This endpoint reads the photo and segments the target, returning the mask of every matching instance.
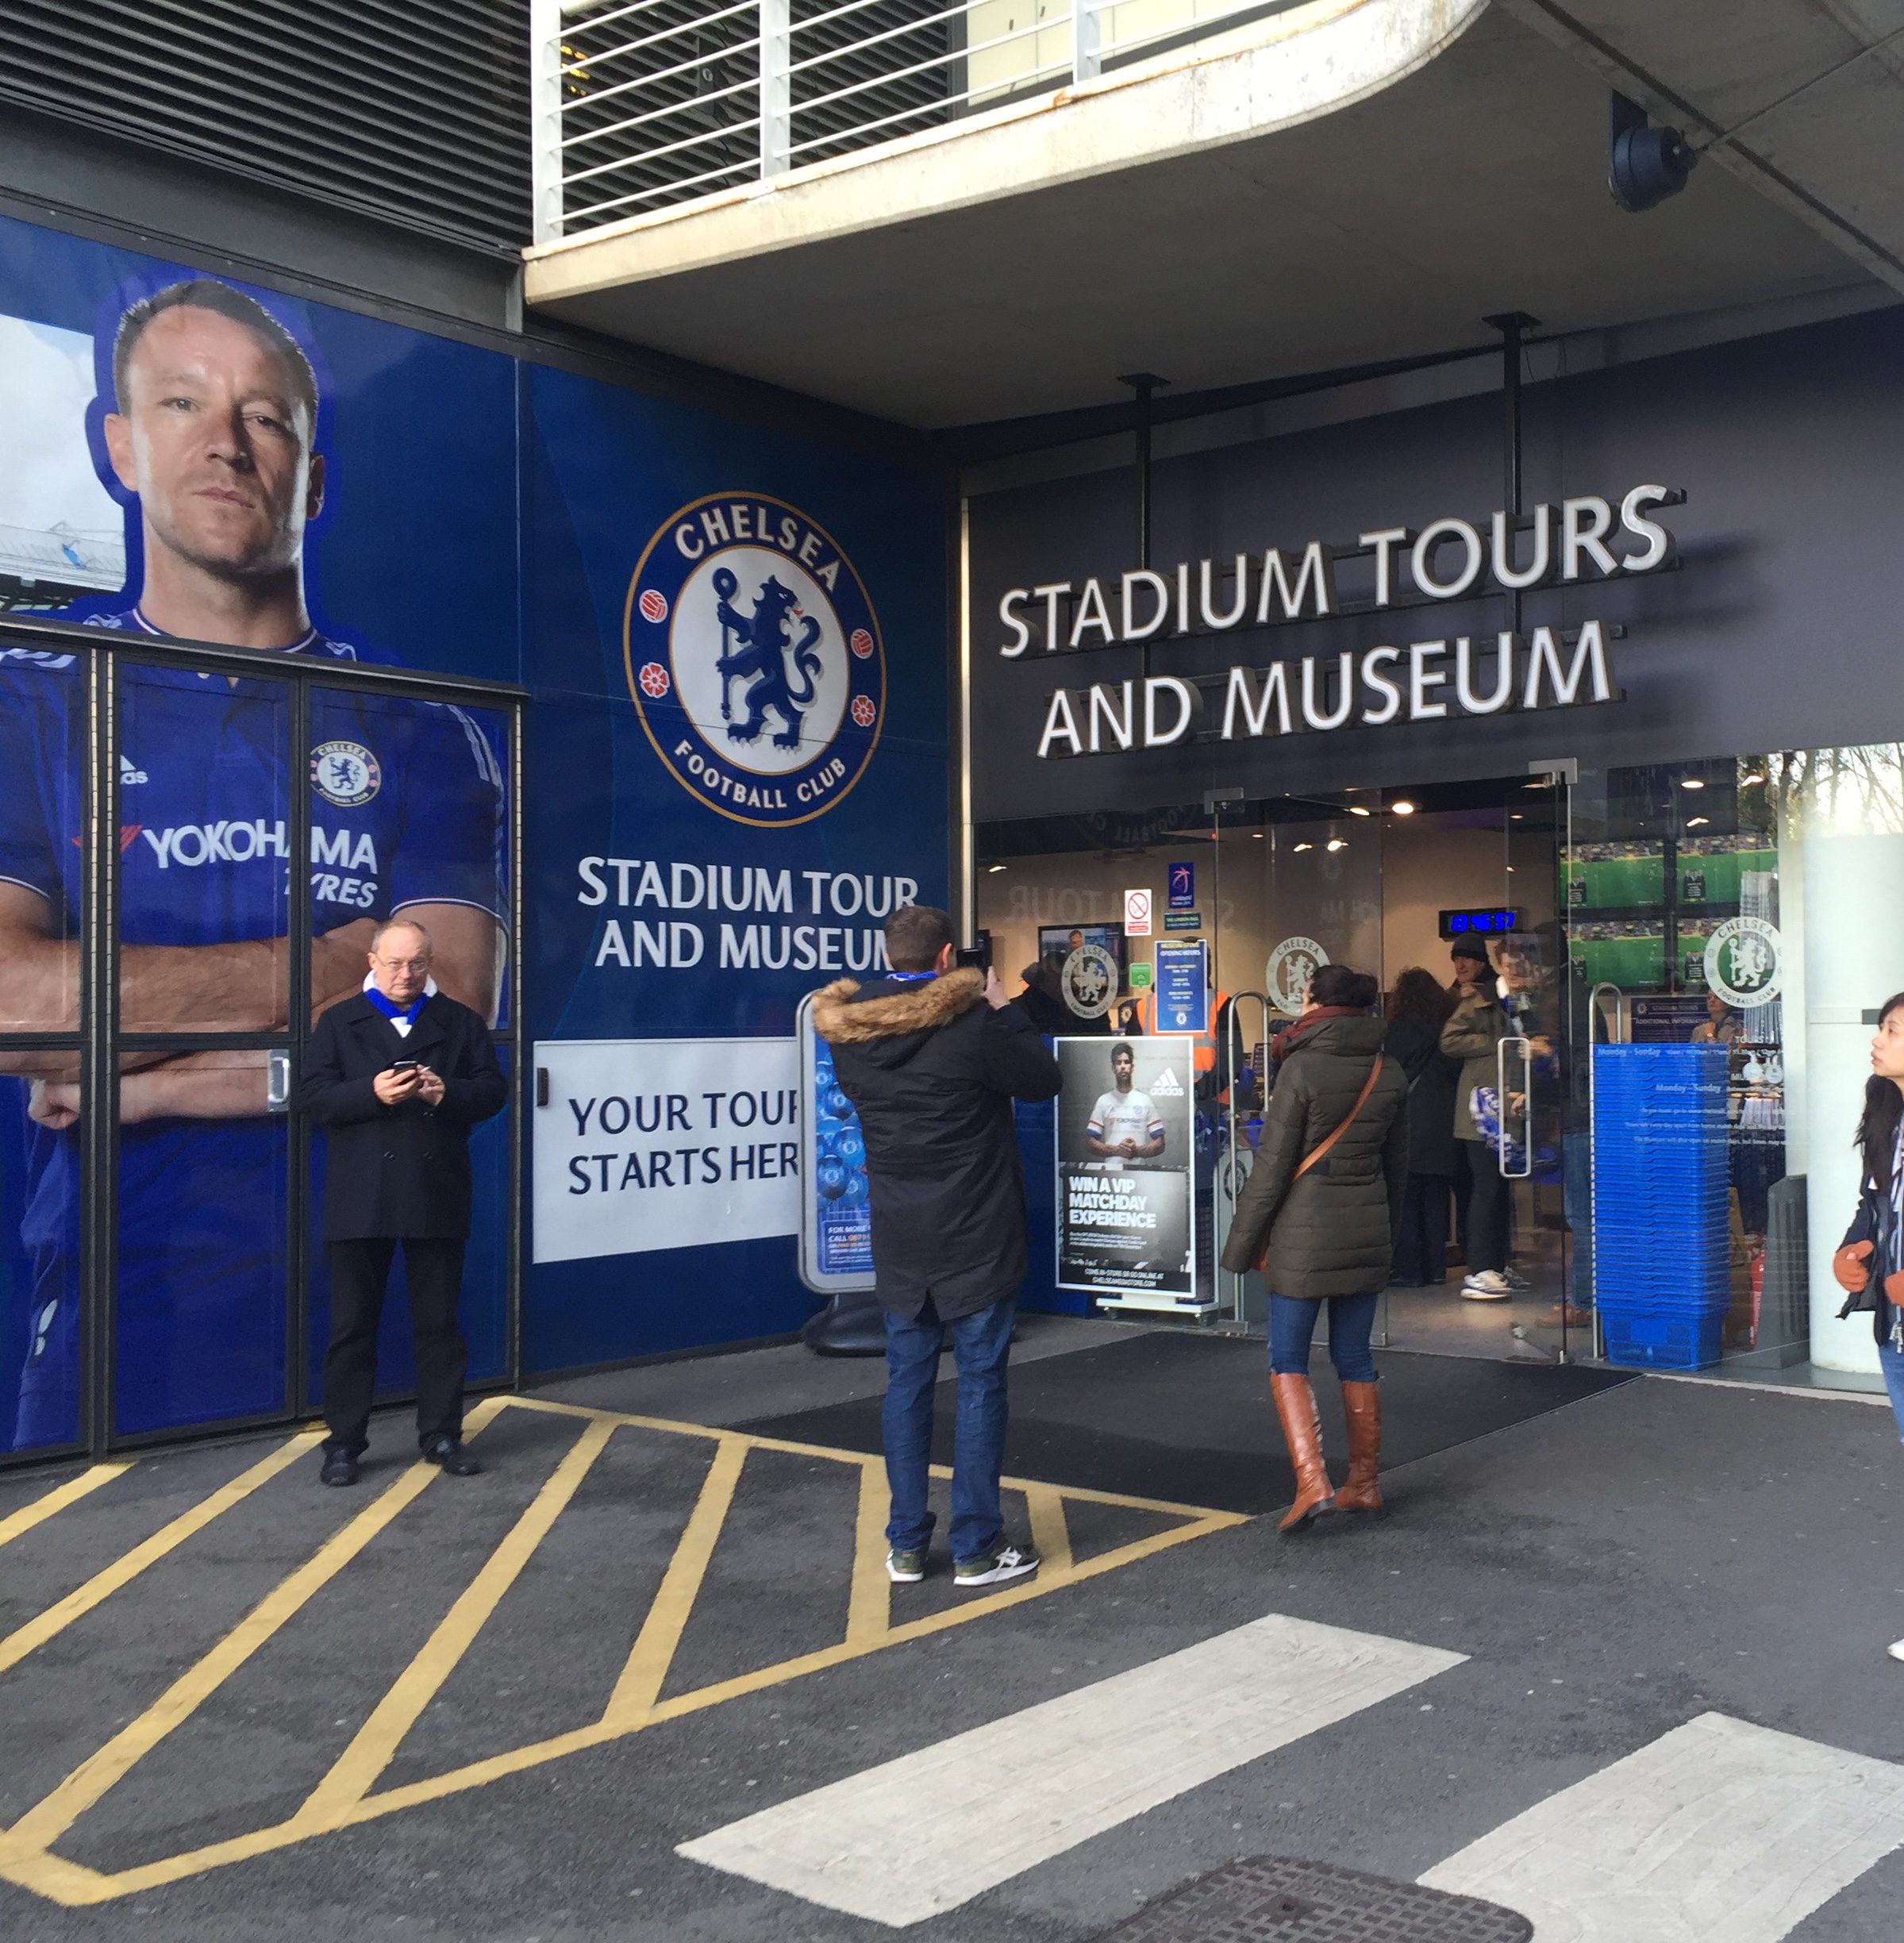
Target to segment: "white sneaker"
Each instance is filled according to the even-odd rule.
[[[954,1584],[961,1588],[999,1583],[1027,1576],[1038,1570],[1041,1560],[1035,1549],[1028,1545],[1020,1548],[1002,1544],[992,1552],[955,1564]]]
[[[1500,1271],[1487,1270],[1469,1274],[1464,1279],[1461,1291],[1464,1299],[1475,1301],[1497,1301],[1510,1299],[1514,1292],[1504,1275]]]
[[[1904,1638],[1891,1644],[1887,1649],[1888,1655],[1894,1660],[1904,1661]]]

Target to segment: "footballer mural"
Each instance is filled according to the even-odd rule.
[[[320,630],[310,609],[306,551],[326,502],[326,405],[313,354],[263,298],[212,278],[171,275],[113,296],[94,336],[96,392],[66,435],[85,437],[102,488],[125,509],[124,584],[110,591],[70,585],[53,612],[140,638],[154,659],[119,668],[120,1029],[147,1037],[287,1032],[290,898],[301,881],[310,901],[312,1017],[359,987],[375,923],[399,910],[429,926],[441,987],[494,1019],[504,958],[503,784],[499,725],[459,708],[379,694],[313,688],[308,748],[293,749],[287,684],[202,672],[186,643],[209,642],[342,664],[393,659],[379,644]],[[287,1122],[269,1107],[266,1050],[144,1046],[121,1056],[113,1424],[122,1435],[283,1409],[286,1364]],[[76,1028],[87,699],[84,656],[16,646],[0,659],[0,1032],[54,1034]],[[84,1106],[73,1052],[0,1046],[16,1234],[14,1310],[25,1318],[12,1441],[24,1448],[74,1436],[80,1387],[79,1243]],[[291,791],[310,791],[309,871],[290,869]]]

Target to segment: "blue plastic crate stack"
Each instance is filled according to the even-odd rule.
[[[1690,1369],[1720,1360],[1725,1316],[1729,1303],[1726,1094],[1727,1054],[1723,1045],[1613,1045],[1594,1049],[1594,1281],[1608,1360],[1631,1366]]]

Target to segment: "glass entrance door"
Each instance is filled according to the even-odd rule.
[[[1383,976],[1383,818],[1378,795],[1359,791],[1335,801],[1294,799],[1215,804],[1212,811],[1216,886],[1214,952],[1215,985],[1230,1001],[1221,1018],[1217,1063],[1224,1081],[1216,1187],[1216,1239],[1219,1247],[1253,1156],[1271,1068],[1273,1036],[1300,1014],[1309,979],[1321,965],[1334,962]],[[1219,1273],[1218,1307],[1233,1322],[1261,1328],[1267,1314],[1267,1293],[1260,1273]]]
[[[1232,1000],[1219,1052],[1227,1112],[1218,1136],[1217,1230],[1220,1238],[1252,1158],[1273,1066],[1270,1041],[1300,1010],[1306,979],[1321,963],[1348,964],[1379,979],[1391,1022],[1413,1006],[1435,1041],[1460,991],[1455,948],[1468,945],[1491,998],[1469,1056],[1425,1058],[1415,1033],[1410,1186],[1395,1283],[1385,1291],[1376,1331],[1396,1348],[1551,1363],[1591,1352],[1590,1295],[1568,1299],[1574,1275],[1589,1291],[1584,1152],[1570,1191],[1569,1141],[1585,1145],[1585,1064],[1574,1053],[1586,1018],[1566,953],[1560,873],[1568,815],[1565,781],[1544,775],[1383,792],[1345,791],[1336,802],[1287,799],[1214,806],[1216,982]],[[1232,1322],[1262,1326],[1267,1294],[1255,1272],[1220,1278],[1217,1298]]]
[[[1567,953],[1561,891],[1570,795],[1565,770],[1559,769],[1504,790],[1502,910],[1513,928],[1498,935],[1497,972],[1511,1028],[1498,1054],[1506,1139],[1497,1158],[1511,1185],[1510,1279],[1516,1286],[1510,1333],[1516,1355],[1534,1352],[1557,1362],[1579,1358],[1591,1316],[1586,1061],[1577,1045],[1588,1013]],[[1574,1299],[1575,1270],[1583,1272],[1579,1300]]]

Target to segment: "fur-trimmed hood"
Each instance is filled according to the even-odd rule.
[[[984,979],[976,969],[960,968],[926,980],[899,984],[879,979],[867,987],[850,979],[841,979],[823,988],[814,998],[813,1014],[816,1031],[830,1044],[860,1047],[880,1063],[898,1063],[911,1056],[925,1035],[949,1025],[984,1002]]]

